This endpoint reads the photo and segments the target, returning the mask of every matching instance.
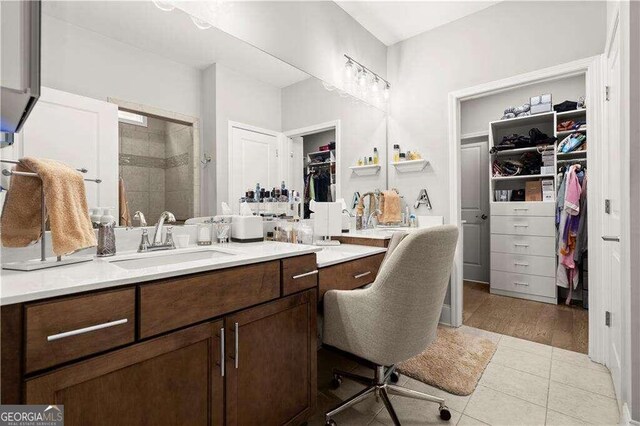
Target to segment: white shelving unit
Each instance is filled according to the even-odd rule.
[[[351,166],[349,167],[353,173],[359,176],[368,176],[375,175],[380,171],[381,167],[379,164],[377,165],[369,165],[355,166]]]
[[[397,162],[390,163],[395,167],[398,172],[419,172],[425,169],[425,168],[429,163],[429,161],[425,159],[419,159],[415,160],[409,160]]]

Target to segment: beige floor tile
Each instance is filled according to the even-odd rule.
[[[557,360],[552,360],[551,380],[565,384],[615,399],[615,394],[610,374],[606,372],[596,370],[586,367],[582,367],[578,365]]]
[[[552,358],[559,361],[571,363],[578,366],[593,369],[598,371],[609,372],[606,366],[592,361],[589,359],[588,355],[576,352],[558,348],[553,348]]]
[[[566,415],[553,410],[547,410],[546,425],[549,426],[578,426],[586,424],[584,421],[570,417]]]
[[[589,392],[553,381],[550,382],[548,409],[550,409],[584,421],[602,425],[618,424],[618,408],[616,400],[611,398]]]
[[[500,339],[499,345],[512,348],[542,356],[550,358],[552,354],[552,346],[542,344],[505,335]]]
[[[486,338],[492,341],[497,344],[500,340],[503,335],[489,331],[484,330],[473,327],[465,326],[467,325],[463,325],[458,329],[462,332],[470,334],[476,336]]]
[[[324,349],[320,349],[318,352],[318,389],[321,391],[327,390],[333,377],[332,369],[340,369],[338,370],[351,371],[358,367],[358,363],[339,354],[337,352]]]
[[[479,383],[494,390],[499,391],[517,397],[544,407],[547,405],[548,383],[548,379],[500,365],[491,363],[487,366]]]
[[[438,405],[431,402],[401,397],[396,397],[392,400],[392,404],[395,410],[399,420],[402,425],[426,425],[441,424],[445,425],[456,424],[461,416],[460,412],[450,409],[452,417],[449,421],[444,421],[440,419]],[[385,407],[376,417],[375,420],[385,425],[394,425]]]
[[[360,391],[365,387],[349,379],[343,379],[342,383],[339,388],[334,390],[328,389],[323,391],[327,396],[341,400],[346,400]],[[352,407],[352,409],[363,414],[376,414],[385,406],[381,400],[376,401],[376,399],[373,395]],[[357,367],[353,372],[361,375],[373,377],[371,370],[363,367]]]
[[[457,426],[483,426],[487,425],[487,424],[478,420],[463,414],[458,422]]]
[[[445,399],[445,403],[450,409],[463,412],[471,396],[464,396],[454,395],[411,378],[408,378],[404,383],[402,380],[398,383],[403,387]],[[396,398],[402,398],[401,396]]]
[[[471,398],[464,412],[464,414],[494,426],[501,425],[543,425],[545,420],[546,413],[546,409],[540,406],[500,392],[491,389],[484,386],[478,386]]]
[[[548,378],[550,374],[551,363],[551,359],[543,356],[505,346],[499,345],[490,363],[491,364],[497,364],[509,367],[521,371],[536,375],[544,378]],[[503,336],[504,340],[507,336]]]
[[[378,412],[363,411],[356,406],[345,410],[332,417],[337,424],[341,426],[347,425],[352,426],[359,426],[368,425],[375,417]],[[318,399],[318,407],[315,414],[310,419],[308,422],[309,426],[325,426],[325,413],[338,405],[342,400],[332,395],[326,395],[320,392]]]

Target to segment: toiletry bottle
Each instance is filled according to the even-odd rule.
[[[97,208],[92,208],[91,211],[90,220],[91,218],[92,227],[95,229],[99,228],[101,216],[100,211],[101,210],[98,206]]]
[[[393,161],[397,163],[398,162],[400,161],[400,149],[398,144],[394,144],[393,147]]]
[[[374,163],[372,157],[369,157],[368,159],[368,163],[369,165],[373,165]]]
[[[104,257],[116,255],[116,244],[114,228],[115,226],[115,220],[111,213],[111,208],[105,208],[100,219],[100,224],[98,228],[98,236],[97,257]]]
[[[363,228],[364,212],[364,208],[360,205],[358,205],[356,209],[356,230],[362,230]]]
[[[255,201],[255,202],[259,202],[260,192],[260,185],[258,182],[256,185],[255,195],[254,193]]]
[[[379,156],[377,148],[374,147],[373,162],[373,164],[379,164]]]

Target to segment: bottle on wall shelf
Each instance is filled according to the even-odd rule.
[[[400,160],[400,148],[398,144],[394,144],[393,147],[393,161],[395,162],[399,162]]]
[[[373,156],[373,164],[375,164],[375,165],[379,164],[379,156],[377,148],[374,147]]]
[[[100,219],[100,224],[98,228],[98,234],[97,257],[104,257],[116,255],[116,241],[114,229],[115,225],[116,225],[114,216],[111,213],[111,208],[104,208],[103,214]]]

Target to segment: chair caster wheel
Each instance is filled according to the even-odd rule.
[[[447,407],[445,406],[441,407],[440,408],[440,418],[445,421],[447,421],[451,419],[451,413]]]
[[[325,426],[337,426],[337,423],[332,419],[329,420],[325,422]]]
[[[394,372],[390,374],[389,379],[391,383],[398,383],[400,377],[399,373]]]
[[[334,390],[339,388],[342,382],[342,377],[336,374],[334,374],[334,376],[330,384],[330,388]]]

